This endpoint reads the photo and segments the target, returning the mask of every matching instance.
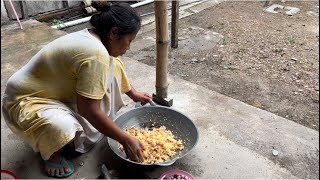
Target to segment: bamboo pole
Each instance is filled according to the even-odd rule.
[[[167,92],[168,88],[167,75],[168,53],[169,36],[168,33],[168,22],[167,5],[167,1],[155,1],[155,11],[156,33],[156,55],[157,53],[156,60],[156,96],[160,98],[167,98]]]

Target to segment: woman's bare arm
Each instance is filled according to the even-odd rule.
[[[126,133],[116,125],[110,117],[104,112],[100,109],[101,100],[90,99],[80,95],[77,95],[77,106],[79,114],[88,120],[98,131],[107,136],[118,141],[118,142],[122,144],[127,155],[130,159],[135,161],[142,162],[143,160],[142,151],[144,146],[135,138]]]

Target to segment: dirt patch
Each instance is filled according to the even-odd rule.
[[[195,83],[262,109],[266,110],[318,131],[319,127],[319,22],[319,2],[315,1],[303,2],[275,2],[280,5],[300,8],[300,12],[292,17],[283,13],[273,14],[264,12],[263,2],[224,2],[203,11],[195,15],[179,20],[179,49],[170,50],[169,59],[169,72],[191,82]],[[136,52],[130,52],[127,54],[142,62],[155,67],[155,45]],[[155,37],[155,31],[140,35],[137,40],[147,37]]]

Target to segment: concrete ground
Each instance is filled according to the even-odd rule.
[[[81,178],[94,179],[100,175],[100,167],[104,162],[109,169],[114,169],[114,178],[157,178],[165,171],[171,169],[181,169],[189,172],[199,179],[219,178],[250,179],[265,178],[282,179],[319,179],[319,132],[308,128],[268,112],[215,92],[168,74],[169,85],[169,97],[174,99],[173,108],[183,112],[193,120],[199,129],[200,136],[198,144],[189,154],[172,165],[167,167],[144,167],[128,164],[113,154],[104,139],[91,151],[71,160],[76,166],[76,171],[69,179]],[[67,33],[53,29],[36,21],[31,20],[23,23],[24,30],[20,30],[16,24],[1,27],[1,97],[4,90],[6,81],[16,70],[20,68],[44,45],[54,39]],[[39,154],[33,152],[31,148],[10,131],[1,116],[1,168],[10,170],[15,173],[21,178],[29,178],[40,179],[49,178],[41,171],[42,163]],[[136,61],[131,57],[124,57],[128,75],[132,85],[138,90],[155,93],[155,68]],[[148,44],[141,40],[134,43],[136,52]],[[134,104],[126,97],[127,106],[120,112],[124,112],[133,108]],[[272,153],[276,149],[279,153],[276,157]]]

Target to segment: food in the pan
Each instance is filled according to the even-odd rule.
[[[143,152],[144,160],[145,161],[141,163],[150,164],[155,164],[164,162],[168,160],[175,155],[180,151],[184,149],[184,146],[182,141],[177,139],[170,130],[166,129],[165,125],[158,128],[153,128],[150,130],[146,128],[147,129],[143,129],[131,128],[127,129],[126,132],[133,136],[137,138],[144,144],[145,148]],[[121,149],[123,150],[122,146]]]

